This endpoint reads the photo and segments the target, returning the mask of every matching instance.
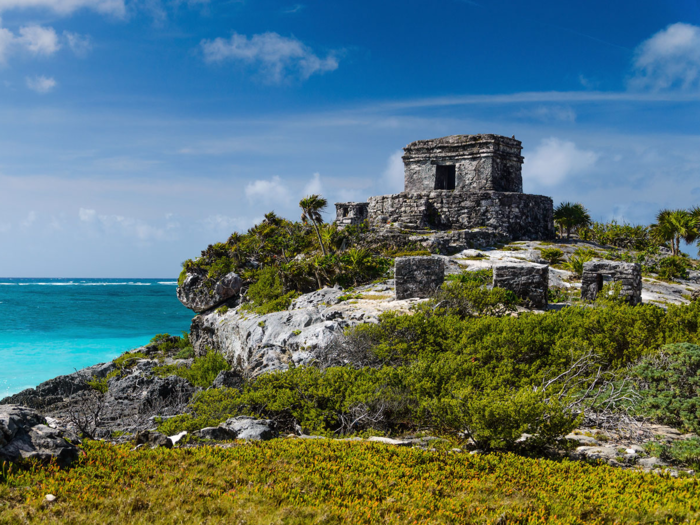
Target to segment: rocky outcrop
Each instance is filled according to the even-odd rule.
[[[222,314],[211,312],[197,316],[193,320],[190,338],[197,355],[204,355],[210,348],[221,352],[234,369],[239,370],[245,377],[252,377],[263,373],[286,369],[292,364],[296,366],[305,365],[322,356],[331,349],[337,336],[349,327],[368,322],[376,323],[380,314],[389,310],[407,310],[415,301],[395,301],[393,289],[385,284],[358,289],[357,297],[343,302],[340,298],[348,293],[338,288],[327,288],[302,296],[292,303],[290,310],[263,315],[259,315],[244,311],[239,307]],[[373,300],[363,300],[362,290],[372,294]]]
[[[194,269],[187,273],[187,276],[182,285],[177,288],[177,296],[183,305],[192,310],[198,313],[204,312],[239,296],[243,283],[242,279],[234,272],[228,273],[219,280],[214,282],[208,278],[206,270]]]
[[[698,290],[694,290],[691,294],[691,301],[700,301],[700,289]]]
[[[46,424],[46,420],[35,411],[26,407],[14,405],[2,405],[0,409],[0,461],[15,461],[21,458],[28,459],[36,459],[43,462],[54,460],[59,466],[68,466],[79,457],[80,452],[78,448],[64,439],[65,431],[57,428],[51,428]]]
[[[274,422],[270,420],[260,420],[247,416],[240,416],[229,419],[219,426],[235,434],[236,439],[251,440],[267,440],[276,438],[278,434],[275,428]]]

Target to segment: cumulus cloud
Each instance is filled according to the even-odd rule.
[[[13,10],[33,8],[37,9],[46,9],[61,15],[68,15],[80,9],[90,9],[100,13],[120,16],[124,16],[126,12],[126,8],[124,0],[0,0],[0,12]]]
[[[0,27],[0,64],[6,63],[7,59],[10,55],[22,52],[35,56],[50,56],[56,53],[61,47],[60,39],[53,28],[34,25],[21,27],[17,34],[5,28]]]
[[[236,217],[232,217],[220,214],[211,215],[202,220],[201,223],[207,231],[210,231],[227,235],[236,231],[243,231],[252,226],[253,222],[249,218]]]
[[[88,55],[92,48],[92,42],[89,35],[82,35],[68,31],[64,31],[63,35],[67,42],[69,47],[75,55],[82,58]]]
[[[646,89],[654,91],[660,91],[670,89],[695,90],[700,89],[700,27],[683,23],[677,23],[669,26],[642,43],[636,50],[633,65],[633,75],[629,82],[629,86],[633,89]]]
[[[318,195],[322,195],[323,191],[323,187],[322,186],[320,173],[314,173],[312,180],[306,185],[303,191],[303,195],[307,196],[315,194]]]
[[[258,203],[271,204],[275,203],[282,204],[287,204],[290,200],[290,192],[278,176],[274,176],[269,180],[257,180],[246,185],[245,192],[246,196],[251,203]]]
[[[20,36],[17,39],[18,44],[24,47],[26,50],[35,55],[50,56],[59,50],[60,46],[58,36],[53,28],[49,27],[35,26],[29,26],[21,27],[19,31]]]
[[[572,142],[551,137],[541,141],[541,142],[532,154],[525,156],[525,161],[523,169],[524,177],[527,181],[534,181],[546,186],[553,186],[563,181],[569,176],[584,172],[593,166],[599,157],[596,152],[580,149]]]
[[[307,79],[314,74],[320,74],[337,69],[338,61],[334,53],[329,53],[325,58],[321,58],[313,52],[310,48],[294,37],[285,37],[273,32],[262,33],[249,37],[234,32],[230,39],[218,38],[211,40],[203,40],[200,45],[206,62],[213,63],[219,63],[227,61],[248,65],[257,69],[267,82],[278,83],[291,78]]]
[[[51,77],[41,76],[36,76],[34,77],[27,77],[26,80],[27,87],[33,91],[40,94],[46,94],[52,91],[57,85],[57,83],[55,79]]]
[[[402,158],[403,152],[404,151],[400,150],[392,154],[389,159],[383,175],[385,181],[390,191],[394,191],[399,192],[404,190],[404,166]]]

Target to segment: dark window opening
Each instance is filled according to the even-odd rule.
[[[347,207],[343,207],[342,210],[342,215],[344,218],[348,216],[349,210]]]
[[[596,293],[601,293],[599,292],[603,289],[604,283],[604,278],[602,274],[597,274],[596,277]]]
[[[455,190],[455,177],[456,169],[455,165],[436,165],[436,171],[435,190]]]

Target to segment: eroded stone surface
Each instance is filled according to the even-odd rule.
[[[79,449],[65,440],[63,430],[47,426],[45,419],[32,409],[16,405],[1,405],[0,410],[0,461],[15,461],[20,458],[31,459],[47,462],[53,459],[61,466],[69,466],[79,455]]]
[[[641,266],[636,263],[629,263],[613,261],[591,261],[584,263],[581,281],[581,296],[583,300],[594,301],[604,285],[610,282],[614,283],[621,282],[621,295],[627,299],[631,305],[642,304],[642,285]]]
[[[368,202],[345,202],[343,203],[336,203],[336,224],[341,228],[353,225],[358,225],[368,219]]]
[[[494,266],[493,271],[493,286],[499,287],[513,292],[517,297],[521,299],[526,307],[538,309],[546,309],[548,305],[548,295],[549,269],[548,265],[518,263],[520,264],[507,264]]]
[[[232,272],[226,275],[216,282],[212,283],[208,280],[206,271],[197,269],[193,269],[187,276],[183,284],[177,288],[177,296],[183,305],[192,310],[199,313],[209,310],[239,295],[243,283],[240,277],[236,273]]]
[[[267,440],[276,438],[278,434],[275,428],[274,422],[270,420],[261,420],[246,416],[240,416],[228,419],[225,423],[218,425],[235,434],[235,439],[256,440]]]
[[[425,298],[434,294],[444,282],[445,266],[444,261],[439,257],[400,257],[395,259],[395,272],[396,294],[397,300],[413,298]]]

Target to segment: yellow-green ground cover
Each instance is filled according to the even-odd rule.
[[[697,523],[700,519],[699,481],[693,478],[675,478],[576,462],[525,458],[509,454],[475,455],[394,447],[376,443],[286,439],[262,443],[241,443],[229,448],[204,447],[184,449],[133,450],[97,442],[85,442],[85,455],[70,471],[51,467],[12,468],[0,483],[0,523],[392,523]],[[58,496],[52,504],[45,501],[46,493]]]

